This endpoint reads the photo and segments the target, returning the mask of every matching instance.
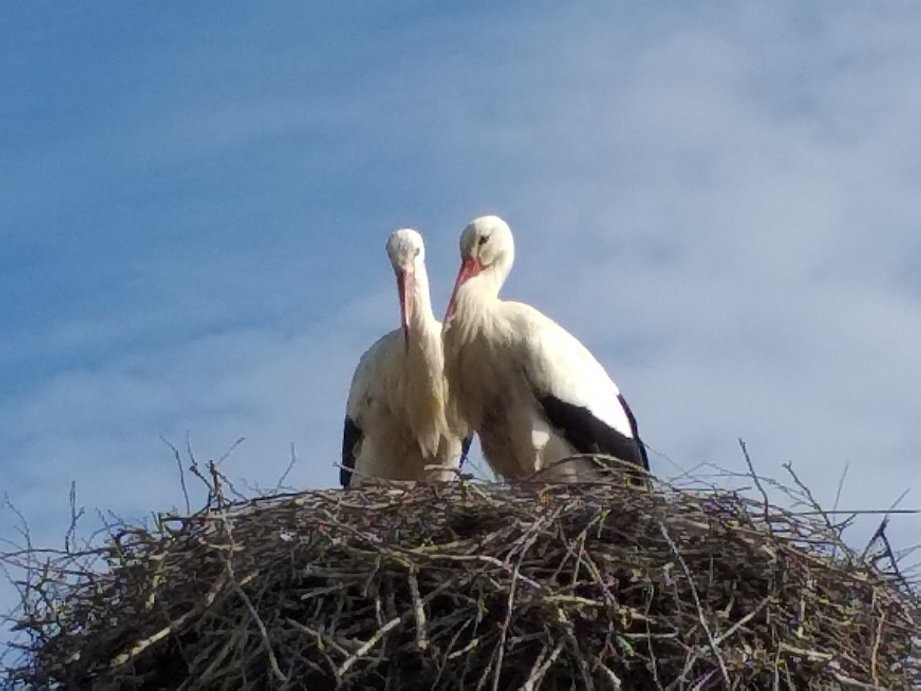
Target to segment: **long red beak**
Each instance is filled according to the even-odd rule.
[[[450,300],[447,309],[444,321],[446,322],[453,316],[455,309],[456,294],[460,286],[468,280],[481,272],[483,268],[479,260],[469,257],[464,259],[460,268]]]
[[[404,345],[407,350],[409,346],[409,321],[411,317],[411,305],[410,301],[413,291],[413,274],[404,270],[396,271],[400,303],[401,322],[404,338]]]

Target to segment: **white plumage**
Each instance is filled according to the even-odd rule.
[[[453,423],[457,429],[474,429],[479,435],[486,459],[496,472],[506,478],[522,478],[574,454],[604,454],[647,469],[649,465],[631,412],[615,383],[586,347],[562,327],[529,305],[501,300],[497,296],[514,262],[514,241],[507,223],[495,216],[483,216],[472,221],[462,233],[460,243],[462,264],[448,309],[443,336],[446,376],[451,394]],[[583,480],[597,477],[597,465],[587,458],[554,466],[546,471],[546,478]]]
[[[387,251],[395,272],[399,290],[402,327],[384,335],[363,354],[355,371],[349,392],[343,436],[341,483],[343,487],[355,487],[371,478],[399,480],[446,480],[455,477],[453,472],[443,470],[425,471],[427,465],[458,467],[469,446],[469,438],[464,440],[449,432],[445,414],[445,388],[440,324],[433,315],[424,256],[424,245],[421,235],[412,229],[399,229],[391,234],[387,243]]]

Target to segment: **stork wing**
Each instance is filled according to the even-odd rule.
[[[593,415],[587,407],[570,404],[550,394],[538,398],[548,422],[580,453],[609,455],[649,470],[648,461],[642,444],[637,438],[625,436]]]
[[[473,438],[473,432],[472,432],[462,440],[462,444],[460,461],[457,468],[462,468],[464,463],[467,459],[472,442]]]
[[[367,425],[368,419],[366,415],[368,403],[376,396],[379,377],[375,375],[385,367],[388,352],[392,350],[400,331],[394,330],[381,337],[368,348],[361,356],[352,377],[347,400],[343,437],[340,482],[343,488],[348,488],[355,468],[364,433],[359,423]]]
[[[352,419],[352,418],[346,415],[344,424],[342,450],[342,467],[340,470],[340,483],[344,489],[348,489],[352,475],[351,471],[355,466],[355,461],[356,449],[362,438],[362,431]]]
[[[645,445],[640,438],[638,433],[638,429],[635,417],[632,411],[623,395],[619,393],[618,398],[628,418],[630,425],[633,439],[638,447],[641,458],[640,461],[633,461],[642,466],[645,470],[649,471],[650,469],[648,457]]]
[[[549,423],[579,452],[610,455],[648,470],[648,460],[638,435],[635,418],[618,388],[601,365],[583,344],[562,327],[536,310],[520,303],[504,303],[511,307],[518,332],[525,335],[521,357],[525,376]]]

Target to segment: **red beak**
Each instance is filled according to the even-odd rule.
[[[400,302],[401,324],[404,336],[404,346],[407,350],[409,346],[409,322],[411,315],[410,297],[413,291],[413,274],[404,270],[399,270],[396,272]]]
[[[483,267],[479,260],[469,257],[463,259],[447,309],[444,321],[446,322],[453,316],[455,309],[456,294],[460,286],[468,280],[481,272]]]

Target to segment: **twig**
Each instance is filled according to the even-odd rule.
[[[76,508],[76,484],[74,479],[70,483],[69,498],[70,520],[69,526],[65,534],[65,551],[69,553],[72,551],[73,543],[76,538],[76,534],[77,524],[80,518],[84,515],[85,510],[82,506],[78,511]]]
[[[521,561],[523,555],[520,555],[514,566],[508,589],[508,596],[506,604],[506,613],[500,626],[500,630],[499,641],[497,647],[497,657],[493,679],[493,691],[498,691],[509,625],[514,611],[514,601]]]
[[[774,594],[766,596],[754,609],[734,623],[733,625],[714,640],[714,644],[718,645],[735,633],[740,628],[746,624],[756,615],[769,603],[774,599]]]
[[[393,618],[388,621],[382,626],[363,644],[342,663],[336,671],[337,678],[342,679],[347,672],[358,660],[372,649],[388,632],[405,621],[416,612],[409,610],[400,615]],[[453,584],[453,580],[448,580],[437,587],[422,599],[423,604],[427,602],[448,588]]]
[[[426,650],[428,647],[428,641],[426,633],[426,617],[424,607],[421,600],[415,566],[410,564],[408,570],[408,579],[411,596],[413,600],[415,610],[416,628],[416,644],[420,650]]]
[[[831,535],[837,539],[838,533],[831,521],[828,513],[822,510],[820,505],[813,495],[810,489],[800,479],[794,470],[792,463],[788,462],[781,465],[789,473],[797,487],[801,490],[811,506],[824,521]]]
[[[166,626],[134,644],[129,650],[115,656],[109,664],[110,669],[119,667],[131,661],[151,646],[182,627],[190,619],[212,604],[217,595],[224,586],[226,579],[222,577],[217,580],[208,593],[203,603],[198,607],[187,611],[175,620]]]
[[[537,688],[550,666],[554,664],[556,660],[559,656],[565,644],[565,639],[561,638],[545,661],[541,662],[539,657],[535,662],[535,665],[522,687],[523,691],[532,691]]]
[[[290,459],[284,471],[276,484],[274,494],[276,494],[284,487],[284,483],[297,462],[297,457],[294,443],[290,443]]]
[[[236,449],[239,446],[245,442],[246,437],[240,437],[234,441],[219,459],[217,459],[216,464],[218,466],[222,465],[230,456]]]
[[[706,635],[710,648],[718,663],[722,676],[727,688],[731,688],[732,684],[717,644],[714,639],[706,620],[694,582],[693,578],[687,565],[679,550],[670,536],[664,524],[660,522],[659,526],[663,537],[677,559],[687,579],[697,612],[699,621]]]
[[[770,520],[770,503],[766,492],[755,470],[745,443],[743,439],[739,436],[738,441],[751,477],[760,493],[763,499],[763,520],[770,534],[773,534],[773,526]]]
[[[875,632],[871,655],[871,673],[874,685],[880,686],[880,682],[878,672],[878,656],[879,648],[882,636],[882,629],[886,619],[886,613],[882,611]]]
[[[161,441],[169,447],[172,451],[178,468],[180,484],[185,504],[185,514],[191,514],[191,506],[185,478],[184,465],[179,451],[171,442],[161,435],[160,437]]]
[[[229,554],[224,554],[223,558],[226,571],[231,586],[246,607],[258,629],[273,673],[277,680],[284,684],[288,683],[288,678],[280,669],[267,631],[261,617],[248,596],[242,588],[241,583],[237,581],[234,568]],[[230,542],[231,550],[233,546],[233,532],[231,524],[225,514],[223,521],[227,537]],[[216,465],[210,461],[209,466],[213,469]]]
[[[832,512],[837,511],[844,483],[849,470],[849,462],[846,460],[841,474],[838,480],[835,496],[832,508]]]

